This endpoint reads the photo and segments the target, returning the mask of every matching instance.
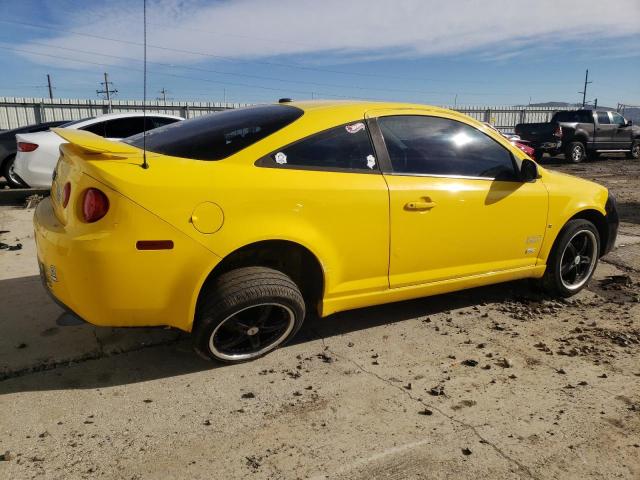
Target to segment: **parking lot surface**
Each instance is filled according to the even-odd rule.
[[[418,300],[347,312],[306,323],[294,343],[254,362],[231,366],[213,365],[193,354],[188,336],[172,330],[95,328],[89,325],[58,327],[55,321],[61,310],[49,299],[39,281],[31,225],[32,209],[0,206],[0,240],[13,249],[0,249],[0,456],[0,478],[105,479],[222,478],[329,478],[333,479],[410,478],[573,479],[640,478],[640,162],[618,158],[610,158],[571,166],[558,159],[547,159],[544,166],[595,180],[609,187],[617,196],[622,223],[616,249],[602,260],[589,288],[569,300],[557,301],[529,288],[528,282],[509,283]]]

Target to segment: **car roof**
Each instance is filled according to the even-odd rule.
[[[296,106],[306,112],[325,110],[348,110],[361,111],[363,114],[370,110],[385,109],[412,109],[429,110],[446,112],[450,112],[450,110],[429,105],[412,103],[390,102],[377,101],[339,100],[314,100],[310,101],[294,101],[283,103],[286,105]]]
[[[444,108],[423,104],[394,102],[372,101],[344,100],[314,100],[310,101],[292,101],[281,104],[288,105],[299,108],[305,112],[305,117],[333,116],[337,118],[347,117],[360,118],[364,117],[367,112],[382,110],[416,110],[426,113],[443,113],[451,116],[469,121],[470,117],[455,111]]]
[[[102,115],[95,117],[87,121],[99,121],[113,119],[133,117],[141,117],[146,115],[144,112],[124,112],[122,113],[111,113]],[[161,117],[177,119],[183,119],[183,117],[168,114],[147,112],[146,116],[154,117]]]
[[[288,128],[295,128],[295,125],[305,125],[309,129],[316,128],[329,128],[333,125],[337,125],[363,118],[369,113],[374,117],[380,115],[382,110],[396,110],[405,115],[418,114],[431,114],[448,116],[450,118],[477,125],[482,123],[468,116],[449,109],[424,104],[393,102],[346,100],[314,100],[312,101],[296,101],[281,103],[280,104],[299,108],[304,111],[304,115]]]
[[[72,128],[76,129],[82,127],[109,120],[125,118],[133,118],[142,117],[146,115],[142,112],[127,112],[123,113],[114,113],[106,114],[91,118],[84,121],[80,121],[67,128]],[[184,118],[179,116],[159,113],[153,113],[147,112],[146,116],[153,117],[158,117],[169,118],[179,120],[184,120]]]

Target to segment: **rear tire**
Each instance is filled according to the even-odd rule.
[[[586,157],[586,149],[583,143],[578,141],[574,141],[569,143],[565,148],[565,157],[567,161],[574,163],[579,163],[583,161]]]
[[[541,282],[544,291],[554,296],[567,297],[575,295],[587,285],[595,271],[598,261],[600,249],[600,241],[598,230],[591,222],[581,219],[576,219],[568,222],[558,236],[547,262],[547,267]]]
[[[2,165],[2,171],[0,172],[5,179],[8,185],[12,188],[26,188],[26,186],[17,176],[14,171],[15,154],[10,156],[5,159]]]
[[[640,159],[640,140],[635,140],[632,144],[630,151],[627,154],[627,158],[634,159]]]
[[[243,267],[222,274],[207,286],[201,295],[196,315],[193,337],[194,347],[198,353],[205,357],[226,363],[240,363],[258,358],[285,344],[295,335],[301,326],[305,315],[305,302],[298,287],[289,276],[277,270],[264,267]]]

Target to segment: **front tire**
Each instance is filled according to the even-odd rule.
[[[573,296],[586,286],[594,273],[597,265],[600,249],[600,239],[597,229],[591,222],[581,219],[576,219],[568,222],[559,235],[549,257],[546,270],[542,280],[543,289],[548,293],[556,296],[565,297]]]
[[[627,158],[636,159],[640,159],[640,140],[635,140],[632,144],[630,151],[627,154]]]
[[[197,310],[193,335],[194,346],[197,352],[206,357],[225,363],[238,363],[255,359],[267,354],[290,340],[297,332],[301,326],[305,315],[305,302],[298,287],[289,276],[277,270],[264,267],[243,267],[222,274],[204,289]]]
[[[585,146],[582,142],[576,141],[568,144],[565,149],[565,158],[569,161],[573,163],[579,163],[583,161],[586,157],[586,150]]]

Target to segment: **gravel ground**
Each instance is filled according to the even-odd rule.
[[[0,241],[20,249],[0,253],[0,478],[105,479],[224,478],[398,479],[403,478],[556,478],[565,479],[640,478],[640,162],[621,159],[606,159],[574,166],[549,158],[545,166],[602,182],[617,195],[622,221],[617,249],[603,259],[588,289],[566,301],[551,300],[529,289],[527,282],[514,282],[452,294],[348,312],[307,323],[294,343],[258,361],[235,366],[214,366],[192,354],[187,336],[174,331],[157,329],[98,329],[88,325],[60,328],[54,323],[61,310],[48,299],[38,280],[31,229],[32,210],[0,206]]]

